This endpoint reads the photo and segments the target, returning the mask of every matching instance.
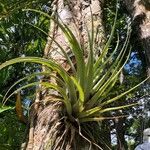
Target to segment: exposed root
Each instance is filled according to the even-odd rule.
[[[80,150],[78,149],[87,150],[92,150],[96,149],[103,150],[100,146],[91,140],[81,133],[81,128],[79,120],[75,119],[74,120],[73,122],[68,119],[67,116],[63,116],[62,111],[62,104],[59,102],[53,102],[46,106],[47,107],[41,106],[42,109],[34,120],[34,122],[31,127],[31,124],[30,127],[30,132],[32,129],[33,134],[29,139],[26,150],[75,150]],[[32,140],[30,138],[33,136]],[[86,144],[90,143],[89,144],[89,145]]]
[[[63,139],[63,138],[68,131],[68,129],[65,129],[65,130],[62,135],[59,139],[58,142],[55,143],[55,145],[54,150],[56,150],[57,146],[60,144]]]
[[[94,142],[93,142],[84,136],[81,132],[81,128],[80,124],[78,120],[75,121],[78,123],[79,131],[79,135],[84,139],[90,144],[89,149],[90,150],[92,150],[92,144],[96,146],[98,149],[103,150],[101,147]]]

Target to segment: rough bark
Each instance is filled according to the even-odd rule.
[[[125,0],[126,7],[129,13],[130,14],[133,21],[132,25],[133,31],[133,37],[136,44],[134,45],[136,45],[140,44],[144,51],[146,59],[147,69],[147,73],[149,77],[150,75],[150,2],[145,0]]]
[[[77,150],[81,149],[86,150],[91,146],[89,141],[80,133],[80,127],[78,123],[73,121],[67,120],[63,113],[65,113],[63,104],[59,102],[49,102],[54,97],[49,95],[53,94],[57,95],[57,93],[52,93],[55,92],[51,90],[44,92],[41,86],[41,92],[37,92],[37,97],[34,103],[31,108],[29,122],[30,126],[29,128],[29,132],[26,144],[26,150],[72,150]],[[103,3],[98,0],[80,0],[82,1],[74,0],[54,0],[53,5],[52,3],[54,17],[58,16],[58,20],[66,24],[70,28],[77,38],[81,45],[84,49],[85,57],[86,59],[86,53],[89,53],[86,49],[87,45],[87,40],[86,25],[91,31],[91,11],[94,19],[94,25],[96,34],[95,43],[97,48],[94,55],[99,55],[103,47],[104,41],[104,31],[102,23],[102,11],[101,7]],[[44,52],[44,57],[48,58],[53,59],[61,65],[68,71],[70,68],[66,62],[66,59],[63,57],[62,53],[55,43],[48,36]],[[62,32],[54,22],[50,26],[49,35],[55,39],[66,51],[67,53],[71,53],[67,42],[64,37]],[[92,149],[97,149],[97,146],[92,146]],[[55,80],[49,79],[50,82],[56,82]],[[47,70],[44,66],[42,70]]]

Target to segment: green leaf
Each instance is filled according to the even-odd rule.
[[[1,103],[0,106],[0,113],[2,113],[9,110],[12,110],[16,107],[7,106],[3,106]]]
[[[85,69],[84,54],[82,49],[78,41],[72,32],[68,27],[68,26],[64,24],[59,22],[59,21],[52,17],[48,15],[48,14],[41,11],[40,11],[33,9],[23,9],[23,11],[31,11],[39,13],[47,17],[55,22],[60,28],[64,34],[68,41],[70,46],[71,50],[73,53],[76,59],[77,67],[77,77],[82,87],[84,87],[85,73]]]
[[[79,99],[81,103],[84,103],[84,99],[85,101],[84,97],[84,93],[82,88],[78,82],[74,77],[71,77],[71,78],[73,81],[75,85],[76,86],[79,93]]]
[[[42,75],[48,75],[51,73],[49,72],[42,72],[38,73],[34,73],[30,75],[20,79],[20,80],[17,81],[11,86],[10,87],[5,94],[3,98],[2,104],[5,98],[6,99],[7,94],[12,90],[12,87],[13,89],[16,85],[25,80],[29,80],[28,81],[32,79],[34,77]]]
[[[52,37],[43,30],[40,28],[36,26],[29,23],[27,23],[37,29],[46,35],[50,38],[51,38],[52,42],[53,40],[54,42],[58,47],[58,49],[59,47],[67,61],[70,65],[74,75],[75,73],[76,75],[76,70],[73,63],[72,62],[70,58],[66,52],[63,48],[54,38],[55,37]]]
[[[47,66],[49,68],[57,72],[64,80],[67,84],[68,85],[70,85],[70,81],[71,83],[72,81],[69,76],[67,72],[59,65],[53,61],[52,60],[48,60],[43,58],[37,57],[20,57],[18,58],[12,59],[8,61],[7,61],[4,63],[0,65],[0,70],[3,69],[3,68],[16,63],[25,62],[35,63]]]
[[[102,62],[106,55],[108,51],[110,45],[113,38],[113,37],[115,30],[117,18],[118,10],[117,6],[116,8],[116,13],[113,26],[111,31],[110,36],[103,50],[102,51],[101,55],[100,56],[95,64],[94,68],[95,70],[99,67],[101,62]]]
[[[87,27],[88,40],[89,45],[88,58],[87,63],[85,67],[85,84],[84,88],[85,96],[85,101],[87,101],[88,100],[90,96],[90,92],[93,86],[93,79],[94,71],[93,73],[94,61],[93,49],[94,45],[94,25],[93,16],[91,11],[90,9],[91,15],[91,28],[92,26],[91,35],[89,31],[88,32],[88,28]]]
[[[114,107],[103,109],[99,111],[99,114],[101,114],[105,112],[117,110],[119,110],[133,106],[137,105],[139,103],[135,103],[131,104],[122,106]]]
[[[40,76],[44,76],[42,75],[52,77],[56,79],[56,81],[60,84],[58,85],[64,86],[65,85],[61,79],[56,76],[55,76],[49,73],[52,73],[50,72],[46,71],[48,72],[44,72],[34,73],[23,78],[22,78],[14,83],[7,91],[4,96],[3,99],[2,104],[3,102],[6,98],[6,97],[11,90],[18,84],[26,80],[27,80],[29,83],[31,79],[38,76],[39,77]]]
[[[150,76],[148,77],[144,80],[135,86],[121,94],[113,98],[102,103],[101,102],[101,107],[105,105],[109,104],[117,100],[118,100],[122,97],[129,93],[141,85],[145,82],[150,78]]]
[[[94,107],[88,110],[86,110],[80,113],[78,117],[81,118],[88,117],[98,112],[103,108],[100,107]]]
[[[116,46],[114,50],[111,54],[99,67],[100,68],[98,68],[93,72],[95,72],[94,75],[94,84],[93,82],[94,86],[100,79],[101,75],[101,72],[102,74],[105,69],[106,65],[110,65],[108,63],[113,60],[114,55],[117,51],[119,46],[119,36],[118,34],[118,38]]]
[[[125,42],[123,47],[121,51],[115,61],[112,65],[107,71],[103,77],[99,81],[94,88],[93,94],[94,92],[93,96],[87,104],[89,108],[92,108],[96,103],[97,105],[97,100],[98,102],[101,96],[104,92],[108,92],[105,90],[110,88],[109,87],[113,80],[116,80],[117,77],[127,62],[129,58],[131,49],[130,50],[128,55],[125,61],[121,67],[120,68],[120,63],[121,63],[126,51],[127,47],[128,47],[128,43],[130,35],[129,33],[126,39],[126,42]]]
[[[66,109],[69,115],[73,114],[72,113],[72,110],[70,101],[67,96],[65,90],[66,89],[61,88],[61,87],[54,84],[52,84],[48,82],[32,82],[34,83],[30,83],[26,85],[19,88],[12,93],[4,100],[3,105],[5,105],[5,104],[8,100],[8,99],[14,95],[15,94],[19,92],[23,89],[34,86],[41,85],[47,88],[50,88],[55,90],[60,93],[63,98],[64,99],[60,101],[63,101],[66,106]]]

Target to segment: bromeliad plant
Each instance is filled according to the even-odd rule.
[[[79,124],[88,122],[99,121],[105,119],[104,114],[107,112],[113,111],[125,108],[136,104],[131,104],[123,106],[110,107],[110,104],[119,100],[124,96],[142,84],[145,80],[129,90],[122,93],[113,98],[109,98],[108,95],[111,91],[115,84],[118,80],[118,77],[125,64],[127,63],[130,53],[129,51],[124,63],[123,61],[127,53],[130,34],[130,27],[128,30],[127,37],[123,46],[119,53],[117,55],[117,51],[119,47],[119,36],[115,48],[111,54],[107,57],[110,45],[115,31],[115,27],[117,16],[116,14],[115,19],[110,36],[100,56],[99,56],[97,60],[94,51],[95,46],[94,39],[95,35],[93,21],[91,22],[92,30],[90,34],[87,30],[89,46],[86,50],[88,52],[88,56],[85,62],[84,50],[72,32],[68,27],[68,26],[56,20],[47,14],[33,9],[27,9],[44,15],[56,23],[63,32],[69,44],[71,53],[74,55],[76,63],[76,68],[74,65],[70,57],[57,41],[52,37],[50,37],[60,49],[68,62],[72,70],[72,74],[71,75],[60,65],[51,59],[48,59],[36,57],[22,57],[13,59],[6,62],[0,65],[0,70],[8,66],[16,63],[27,62],[40,64],[45,66],[51,70],[48,72],[35,73],[20,80],[13,85],[8,91],[4,97],[3,104],[13,95],[17,92],[29,87],[34,86],[41,85],[47,89],[52,89],[57,92],[58,95],[49,100],[54,101],[59,101],[64,103],[65,115],[71,122],[76,122]],[[55,79],[58,82],[52,83],[45,81],[33,82],[19,88],[12,93],[7,97],[8,94],[13,87],[24,80],[43,75],[41,76],[45,75]],[[38,28],[42,32],[46,34],[43,30]],[[53,72],[57,73],[56,77]]]

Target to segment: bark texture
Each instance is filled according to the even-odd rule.
[[[34,104],[32,105],[30,113],[29,124],[30,124],[28,138],[25,148],[27,150],[87,150],[91,148],[94,149],[98,149],[96,145],[94,139],[92,143],[81,133],[80,126],[77,121],[71,121],[66,118],[65,114],[65,110],[63,104],[59,102],[50,102],[50,100],[54,98],[51,94],[55,95],[59,94],[51,90],[45,91],[40,86],[41,92],[37,92],[37,97]],[[87,40],[86,25],[90,31],[91,29],[91,14],[93,15],[95,32],[97,36],[96,35],[95,42],[95,47],[97,48],[95,51],[95,55],[99,55],[101,52],[105,41],[104,36],[104,30],[102,20],[102,9],[103,1],[97,0],[54,0],[52,6],[53,13],[51,14],[59,21],[61,21],[67,25],[72,31],[81,45],[84,49],[85,57],[86,59],[86,54],[88,53],[87,48]],[[44,57],[49,58],[54,60],[61,65],[69,72],[70,67],[67,62],[61,51],[56,44],[52,41],[50,37],[54,38],[65,50],[69,54],[71,55],[69,47],[67,41],[66,41],[62,32],[54,22],[50,23],[49,36],[47,39],[47,43],[44,50]],[[51,82],[56,82],[55,80],[45,78]],[[47,70],[44,66],[42,70]]]
[[[149,77],[150,75],[150,2],[147,0],[125,0],[126,7],[129,13],[130,14],[133,21],[132,27],[133,29],[133,37],[136,44],[137,45],[139,45],[140,44],[144,50],[146,59],[147,67],[147,73]]]
[[[82,0],[75,0],[73,1],[69,0],[65,1],[63,0],[59,0],[55,2],[55,6],[57,10],[56,14],[58,14],[58,20],[60,20],[68,26],[74,34],[77,39],[81,44],[83,47],[85,55],[86,57],[87,50],[86,52],[88,36],[87,35],[87,28],[88,28],[90,32],[91,28],[91,13],[92,13],[94,21],[94,26],[96,35],[95,42],[95,48],[97,47],[95,54],[99,54],[101,51],[103,47],[105,39],[104,38],[104,31],[102,18],[102,9],[103,1],[97,0],[90,0],[86,1]],[[54,33],[54,37],[57,42],[61,44],[61,45],[66,51],[66,52],[70,53],[69,47],[67,41],[66,41],[62,32],[59,28],[55,27],[58,25],[53,25],[52,24],[51,29],[52,32],[49,33]],[[47,55],[53,59],[61,64],[65,61],[65,57],[64,59],[62,53],[58,48],[54,41],[51,45],[51,49],[49,48]],[[49,42],[52,39],[48,39]]]

